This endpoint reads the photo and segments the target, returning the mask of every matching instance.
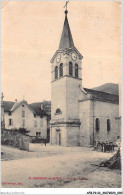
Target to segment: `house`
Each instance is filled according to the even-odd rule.
[[[51,60],[51,103],[51,125],[50,136],[51,144],[55,145],[72,146],[88,146],[93,145],[99,141],[104,142],[115,142],[121,135],[120,131],[121,123],[120,125],[119,108],[119,94],[108,93],[107,91],[103,92],[97,89],[88,89],[83,87],[82,80],[82,60],[83,56],[81,54],[77,49],[74,44],[68,20],[67,12],[69,11],[65,10],[65,18],[62,33],[58,50],[56,51]]]
[[[43,109],[46,114],[47,112],[47,141],[50,142],[50,127],[51,113],[51,101],[46,101],[44,100],[43,102],[39,102],[30,104],[31,107],[35,110],[36,107],[40,109],[41,107],[42,111]]]
[[[24,128],[30,131],[29,134],[31,136],[40,136],[46,138],[47,136],[47,117],[48,117],[47,113],[43,110],[41,108],[41,104],[39,105],[38,106],[35,102],[33,105],[28,104],[27,101],[23,100],[18,102],[17,101],[13,102],[9,101],[2,101],[4,102],[0,104],[2,105],[3,103],[4,113],[5,128],[8,129],[15,129]]]

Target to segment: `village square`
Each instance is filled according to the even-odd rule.
[[[42,100],[42,94],[49,90],[45,86],[41,91],[40,96],[36,93],[32,95],[37,98],[37,95],[41,101],[31,101],[24,97],[20,100],[16,99],[16,82],[15,84],[14,101],[6,100],[6,90],[1,93],[1,182],[2,188],[91,188],[121,188],[121,102],[120,95],[121,85],[117,82],[104,79],[103,84],[98,84],[93,87],[85,87],[83,83],[86,75],[83,76],[83,65],[86,60],[82,52],[81,47],[77,48],[76,41],[72,33],[71,22],[74,21],[75,13],[69,13],[69,6],[72,2],[67,1],[62,3],[64,10],[64,18],[62,12],[62,19],[56,16],[60,23],[56,29],[61,29],[58,40],[59,45],[55,45],[55,50],[50,49],[50,54],[51,58],[49,62],[49,66],[51,78],[50,82],[51,92],[51,99]],[[5,12],[10,5],[11,9],[11,2],[3,7],[6,21],[8,16]],[[46,2],[39,2],[41,11],[46,6]],[[43,80],[39,76],[39,86],[43,87]],[[95,81],[98,74],[91,70],[89,75],[96,74]],[[31,76],[38,77],[33,69]],[[26,93],[31,90],[31,85],[27,87]],[[86,33],[81,36],[81,41],[85,39],[84,36]],[[15,10],[20,9],[16,3]],[[112,10],[116,5],[111,4]],[[84,26],[84,21],[82,20],[81,26]],[[103,64],[103,57],[99,62]],[[92,9],[88,14],[93,14]],[[10,9],[7,13],[11,15]],[[103,16],[98,20],[102,21]],[[17,78],[14,74],[15,82]],[[47,18],[47,12],[44,11]],[[27,15],[32,12],[26,12]],[[45,44],[42,38],[42,44]],[[24,5],[20,3],[20,7]],[[75,1],[73,6],[76,6]],[[46,53],[43,57],[46,58]],[[43,64],[41,64],[42,68],[43,71]],[[53,6],[55,4],[50,2]],[[33,8],[37,9],[38,6]],[[79,3],[83,6],[84,4]],[[79,14],[81,15],[81,10]],[[52,27],[51,32],[54,27]]]

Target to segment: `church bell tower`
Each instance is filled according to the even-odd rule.
[[[73,39],[72,36],[70,29],[67,14],[68,16],[68,12],[66,8],[65,13],[65,17],[59,48],[55,53],[51,60],[51,72],[52,76],[51,83],[51,131],[50,140],[51,144],[56,145],[71,146],[75,146],[79,145],[79,132],[80,128],[79,109],[79,92],[82,80],[81,72],[81,68],[82,56],[79,52],[74,45]]]

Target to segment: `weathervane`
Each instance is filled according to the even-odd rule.
[[[66,3],[64,7],[65,8],[66,6],[65,14],[69,13],[68,12],[67,9],[67,5],[69,2],[70,1],[66,1]]]

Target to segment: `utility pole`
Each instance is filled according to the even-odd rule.
[[[93,109],[92,107],[93,111],[93,117],[92,115],[93,119],[93,147],[94,145],[94,144],[95,140],[94,142],[95,138],[94,139],[95,134],[94,131],[95,131],[94,118],[94,103],[95,99],[93,97]]]

